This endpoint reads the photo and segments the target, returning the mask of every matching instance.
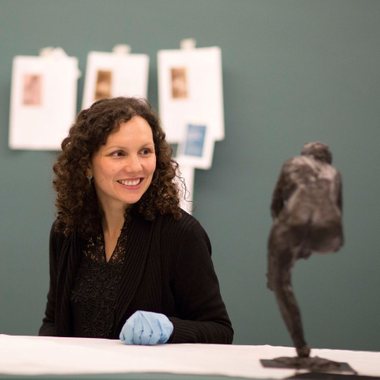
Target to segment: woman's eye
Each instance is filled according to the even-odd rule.
[[[117,152],[113,152],[111,155],[115,157],[119,157],[123,156],[123,152],[121,151],[115,151]]]
[[[143,149],[142,152],[143,155],[147,155],[147,154],[151,153],[151,150],[147,148],[145,149]]]

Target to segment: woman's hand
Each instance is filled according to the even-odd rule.
[[[125,323],[120,333],[119,337],[125,344],[148,345],[153,345],[166,343],[170,337],[173,331],[173,325],[167,317],[162,314],[144,311],[136,311]]]

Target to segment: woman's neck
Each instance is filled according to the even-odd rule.
[[[125,221],[125,210],[121,209],[106,209],[108,210],[103,210],[104,214],[102,225],[104,235],[111,236],[109,237],[119,236]]]
[[[110,260],[117,245],[118,240],[125,221],[124,214],[119,212],[117,213],[108,213],[110,212],[104,214],[103,223],[102,221],[103,234],[105,246],[105,254],[107,263]]]

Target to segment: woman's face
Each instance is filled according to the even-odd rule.
[[[118,131],[109,135],[105,145],[101,146],[98,152],[94,154],[90,167],[89,174],[93,175],[94,185],[99,200],[104,212],[119,209],[124,210],[125,206],[133,204],[139,201],[150,185],[156,166],[156,157],[152,131],[147,121],[139,116],[135,116],[130,121],[121,124]]]

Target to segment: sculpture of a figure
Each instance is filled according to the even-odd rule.
[[[342,213],[342,185],[340,173],[332,166],[332,155],[327,145],[317,142],[312,142],[304,145],[301,155],[285,161],[278,179],[273,195],[271,207],[271,213],[274,220],[268,242],[268,288],[274,292],[283,318],[295,346],[299,358],[309,358],[310,349],[306,342],[304,337],[300,311],[292,290],[291,279],[291,270],[297,259],[307,259],[312,252],[319,253],[337,252],[343,244]]]

